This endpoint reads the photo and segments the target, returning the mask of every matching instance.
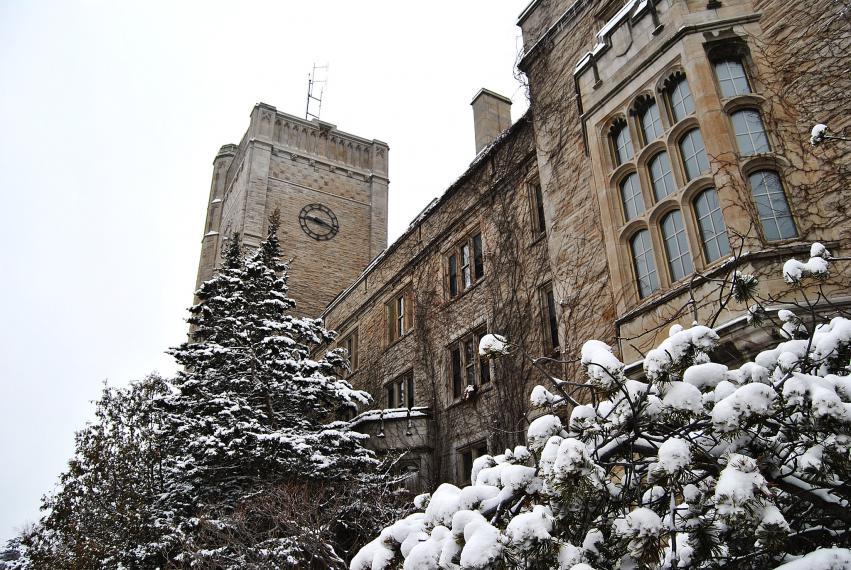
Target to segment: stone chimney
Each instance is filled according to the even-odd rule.
[[[510,99],[482,87],[471,102],[473,109],[476,152],[477,154],[511,125],[510,107],[512,103]]]

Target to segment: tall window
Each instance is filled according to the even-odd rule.
[[[632,159],[634,151],[628,127],[625,121],[620,121],[615,127],[612,135],[615,148],[616,160],[617,164],[622,164]]]
[[[540,182],[537,181],[532,184],[531,191],[531,198],[533,202],[534,212],[533,216],[534,230],[537,235],[546,233],[546,225],[544,211],[543,197]]]
[[[680,210],[673,210],[662,219],[661,225],[669,267],[671,274],[672,281],[677,281],[693,272],[693,266],[682,216]]]
[[[411,290],[406,290],[393,298],[386,306],[388,339],[388,343],[392,343],[409,332],[412,322]]]
[[[645,143],[649,143],[662,135],[664,131],[661,120],[658,107],[655,101],[652,100],[646,104],[644,109],[640,114],[640,121]]]
[[[739,150],[744,155],[748,155],[769,152],[770,148],[762,120],[759,112],[751,109],[746,109],[732,113],[731,118]]]
[[[623,180],[620,186],[625,218],[627,221],[641,214],[645,211],[645,206],[637,173],[632,173]]]
[[[463,240],[449,255],[447,259],[448,266],[449,296],[453,298],[474,284],[484,276],[482,241],[481,234],[476,233]]]
[[[545,352],[552,353],[558,350],[559,346],[558,323],[558,316],[557,307],[552,286],[551,284],[542,288],[541,292],[545,339]]]
[[[767,240],[777,240],[797,237],[797,232],[783,189],[779,176],[774,171],[759,171],[749,175],[749,182],[763,228],[764,233]]]
[[[681,77],[668,91],[672,114],[675,122],[679,121],[690,115],[694,112],[694,101],[688,84],[685,77]]]
[[[726,59],[716,62],[714,65],[716,76],[721,89],[722,97],[727,98],[750,93],[751,91],[744,68],[740,60],[732,59]]]
[[[388,408],[414,408],[415,394],[413,371],[409,371],[395,379],[386,386]]]
[[[709,164],[700,130],[695,128],[687,132],[681,139],[679,144],[685,169],[687,179],[690,180],[704,173],[709,171]]]
[[[649,165],[651,177],[651,182],[656,200],[659,201],[676,191],[676,188],[668,156],[666,152],[660,152],[651,160]]]
[[[338,344],[338,346],[345,348],[348,352],[351,371],[353,373],[358,369],[359,363],[358,336],[357,329],[342,339]]]
[[[478,351],[479,340],[486,334],[485,328],[481,328],[466,336],[450,346],[450,359],[453,399],[462,397],[467,387],[474,387],[490,383],[490,368],[488,360],[479,358]]]
[[[639,293],[642,298],[650,294],[659,288],[659,281],[649,232],[646,230],[641,230],[635,234],[631,240],[631,246],[636,274],[638,281]]]
[[[694,201],[694,206],[707,263],[716,260],[730,252],[729,241],[726,230],[716,191],[713,187],[700,193]]]

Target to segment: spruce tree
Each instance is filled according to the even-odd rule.
[[[356,390],[335,375],[346,365],[345,351],[333,350],[316,359],[311,357],[317,346],[334,338],[319,319],[294,316],[295,302],[288,297],[287,264],[282,262],[277,231],[279,221],[277,213],[270,218],[268,234],[255,251],[244,257],[237,236],[232,236],[221,270],[197,291],[198,302],[191,310],[192,338],[170,351],[183,368],[172,383],[173,394],[161,401],[172,458],[158,522],[165,538],[150,548],[163,548],[166,556],[181,563],[213,563],[218,566],[305,564],[312,558],[297,538],[272,528],[278,526],[266,516],[246,526],[245,509],[256,509],[256,498],[305,483],[329,489],[359,485],[378,462],[362,445],[364,435],[348,430],[346,423],[333,420],[340,412],[371,400],[367,393]],[[329,559],[338,559],[330,545],[326,550]]]

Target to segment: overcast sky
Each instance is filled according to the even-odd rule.
[[[185,310],[192,298],[213,158],[222,143],[239,143],[254,104],[262,100],[296,116],[304,113],[307,75],[314,62],[331,64],[321,118],[348,132],[390,143],[390,242],[404,230],[412,217],[462,173],[475,154],[470,99],[483,86],[512,98],[515,121],[527,108],[524,91],[514,77],[514,63],[521,44],[516,19],[528,0],[492,0],[416,3],[393,1],[225,2],[0,0],[0,302],[0,540],[4,541],[26,522],[37,520],[40,495],[51,490],[72,452],[74,431],[86,423],[103,382],[122,384],[156,370],[169,375],[175,366],[163,350],[180,342],[185,334]]]

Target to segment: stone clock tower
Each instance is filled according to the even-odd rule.
[[[239,232],[246,247],[255,247],[265,235],[268,216],[278,207],[281,213],[280,242],[284,259],[291,259],[290,294],[297,302],[299,315],[317,316],[336,295],[354,281],[374,257],[387,246],[388,144],[377,140],[369,140],[337,130],[335,125],[317,120],[308,121],[277,111],[275,107],[260,102],[253,108],[249,127],[239,145],[223,145],[214,161],[213,175],[200,259],[197,285],[209,278],[220,263],[223,246],[232,233]]]

